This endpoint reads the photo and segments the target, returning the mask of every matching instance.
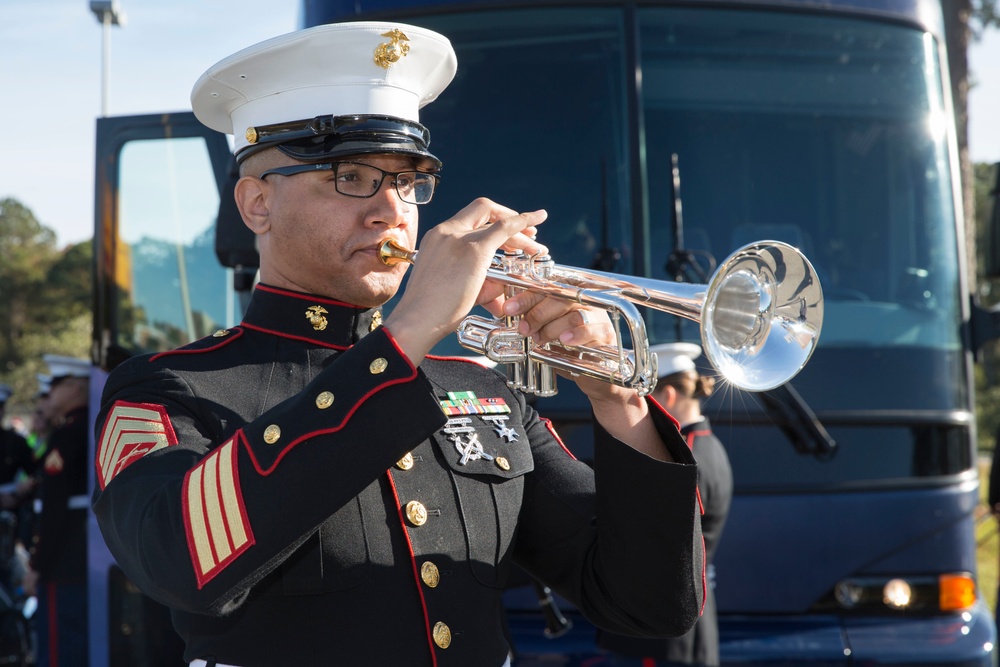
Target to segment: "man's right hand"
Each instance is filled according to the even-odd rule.
[[[418,365],[436,343],[455,330],[461,320],[478,304],[498,310],[504,287],[485,280],[493,257],[499,249],[519,249],[530,255],[547,252],[546,248],[534,240],[535,228],[545,220],[547,213],[543,210],[521,213],[480,197],[453,217],[429,230],[423,237],[419,250],[419,256],[402,297],[384,324],[413,365]]]

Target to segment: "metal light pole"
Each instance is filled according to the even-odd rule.
[[[101,116],[107,116],[108,96],[108,72],[110,52],[110,29],[112,25],[124,27],[126,22],[126,15],[120,8],[118,0],[90,0],[90,8],[102,26],[102,89]]]

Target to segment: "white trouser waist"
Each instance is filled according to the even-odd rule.
[[[69,498],[67,502],[67,508],[71,510],[80,509],[90,509],[90,497],[87,495],[77,495]],[[43,501],[37,497],[33,502],[33,509],[35,514],[41,514],[43,507]]]

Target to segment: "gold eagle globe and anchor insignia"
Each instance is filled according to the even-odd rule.
[[[390,43],[382,43],[377,46],[374,56],[374,62],[382,68],[387,69],[406,55],[410,49],[408,37],[398,29],[394,29],[381,35],[390,39]]]
[[[321,331],[326,329],[328,322],[326,317],[324,315],[329,312],[324,307],[317,305],[309,307],[305,313],[306,318],[313,327],[314,330]]]

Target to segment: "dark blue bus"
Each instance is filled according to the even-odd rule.
[[[732,461],[737,495],[714,563],[724,665],[993,665],[997,659],[995,622],[977,590],[973,512],[979,497],[972,370],[974,353],[983,342],[971,293],[953,117],[940,6],[933,0],[670,0],[559,2],[404,0],[303,0],[303,27],[341,20],[391,19],[435,29],[451,38],[458,55],[458,77],[422,115],[444,166],[441,187],[421,220],[443,220],[480,194],[519,210],[547,208],[543,239],[558,263],[668,281],[705,283],[719,261],[747,242],[769,238],[796,245],[815,265],[827,299],[822,336],[810,363],[790,384],[768,393],[719,392],[704,405]],[[130,354],[172,347],[238,322],[256,267],[256,252],[228,197],[234,175],[226,140],[184,113],[98,120],[94,364],[105,371]],[[117,570],[92,523],[90,560],[91,666],[153,664],[152,647],[170,643],[155,619],[163,617]],[[608,658],[595,647],[593,628],[558,598],[565,624],[544,616],[536,588],[526,582],[507,591],[507,607],[519,665],[599,665]],[[557,396],[537,400],[577,456],[588,459],[589,412],[568,382]],[[701,340],[697,323],[650,310],[644,314],[651,343]],[[450,339],[440,353],[463,353]]]

